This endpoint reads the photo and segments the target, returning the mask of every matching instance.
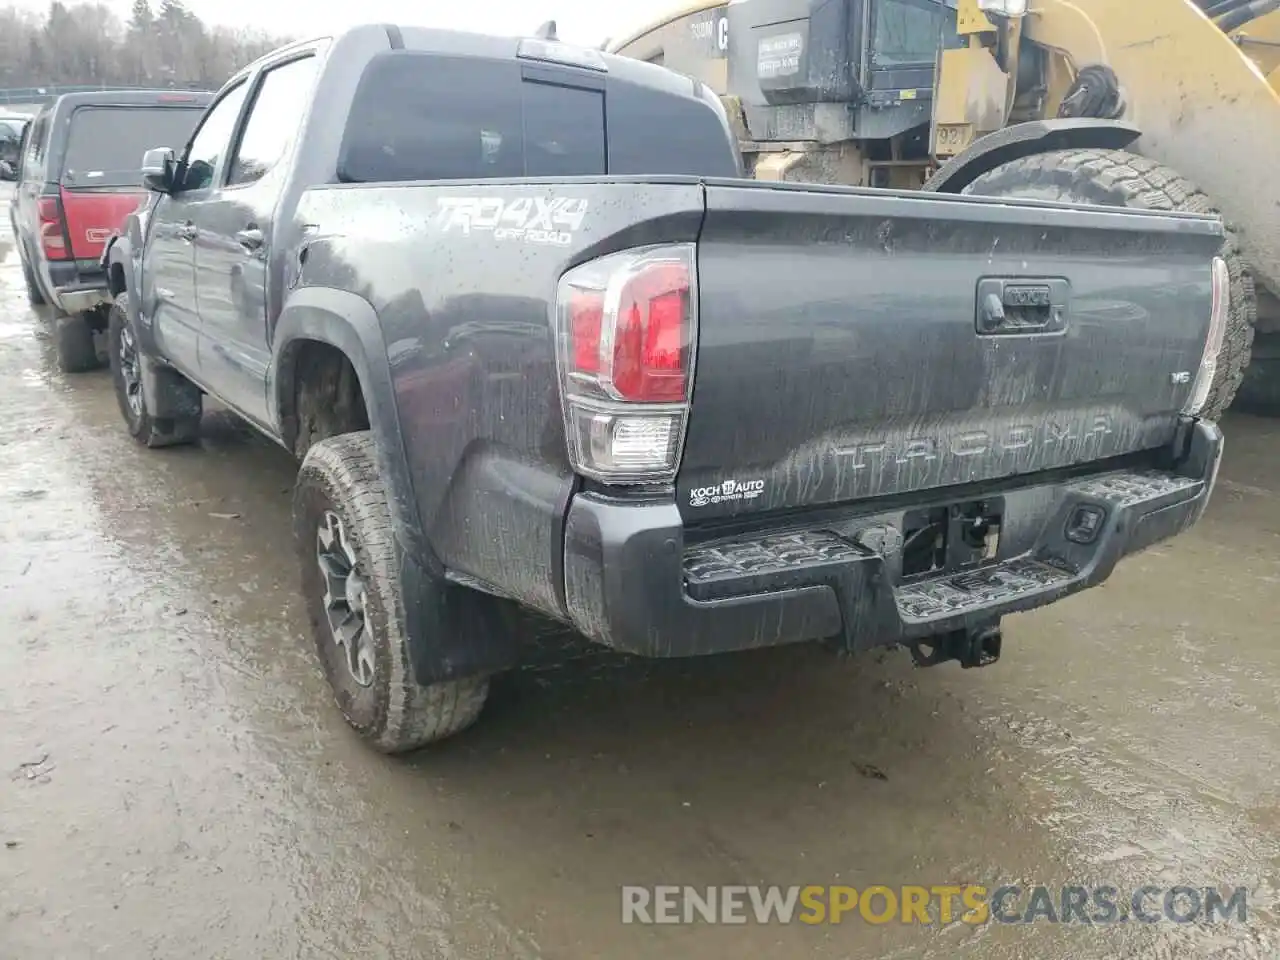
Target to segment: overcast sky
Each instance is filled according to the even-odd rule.
[[[312,0],[186,0],[186,7],[206,22],[255,27],[271,34],[314,35],[361,22],[394,22],[404,25],[425,25],[499,33],[528,33],[548,18],[557,20],[561,39],[594,45],[626,28],[651,19],[656,14],[683,5],[677,0],[463,0]],[[48,9],[48,0],[0,0],[0,5],[13,5],[42,12]],[[128,15],[132,0],[104,0],[124,20]]]

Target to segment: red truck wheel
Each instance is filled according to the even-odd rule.
[[[40,288],[34,272],[26,256],[20,253],[20,258],[28,300],[32,305],[41,306],[47,302]]]
[[[95,369],[100,365],[94,339],[93,330],[87,316],[83,314],[57,316],[54,321],[53,337],[59,369],[66,373],[80,373]]]

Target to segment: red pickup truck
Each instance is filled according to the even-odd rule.
[[[147,197],[138,164],[144,150],[158,143],[184,146],[211,97],[206,92],[137,90],[67,94],[44,107],[31,123],[25,137],[10,216],[30,302],[55,306],[54,336],[60,367],[67,372],[80,372],[99,365],[93,335],[105,330],[105,308],[110,300],[106,273],[100,262],[105,242],[121,229],[127,216]]]

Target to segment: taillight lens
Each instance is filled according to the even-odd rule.
[[[618,295],[612,345],[611,384],[617,397],[634,402],[678,402],[686,399],[686,355],[689,345],[688,335],[690,310],[690,269],[682,262],[657,262],[643,267],[626,281]]]
[[[611,484],[672,481],[677,470],[691,394],[696,328],[696,282],[693,244],[643,247],[602,258],[570,270],[561,280],[558,293],[560,359],[569,453],[576,471]]]
[[[1226,262],[1221,258],[1214,258],[1212,265],[1212,298],[1211,317],[1206,344],[1199,369],[1193,383],[1191,393],[1183,409],[1185,415],[1198,417],[1207,402],[1212,384],[1218,368],[1218,362],[1225,336],[1230,306],[1230,275]]]
[[[67,249],[62,206],[59,197],[41,197],[37,203],[37,210],[40,223],[39,228],[40,241],[46,260],[64,260],[70,255]]]

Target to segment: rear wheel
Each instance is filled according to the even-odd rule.
[[[1040,154],[1007,163],[975,179],[963,192],[970,194],[1035,199],[1220,215],[1206,194],[1172,169],[1139,155],[1120,150],[1076,149]],[[1257,300],[1253,282],[1233,231],[1228,227],[1222,254],[1229,268],[1231,284],[1228,322],[1216,375],[1202,415],[1216,421],[1234,399],[1249,363],[1257,314]]]
[[[24,280],[28,299],[31,304],[37,306],[46,305],[46,300],[39,286],[38,281],[27,257],[20,253],[20,257]]]
[[[157,378],[157,389],[170,391],[172,395],[161,398],[169,410],[180,409],[183,413],[177,416],[157,416],[155,398],[148,398],[142,373],[142,361],[136,334],[128,317],[128,293],[121,293],[116,299],[108,314],[108,357],[115,391],[120,409],[131,435],[142,445],[153,448],[189,443],[198,439],[201,413],[201,396],[198,390],[170,370]]]
[[[88,316],[83,314],[57,316],[54,321],[53,335],[59,368],[65,373],[78,373],[96,369],[99,365],[98,353],[94,341],[94,332]]]
[[[408,751],[461,732],[477,720],[488,694],[488,678],[476,677],[421,685],[416,681],[408,654],[405,611],[387,493],[377,469],[373,437],[366,431],[331,437],[311,445],[300,468],[294,495],[294,528],[304,596],[319,660],[341,710],[351,727],[376,749],[390,754]]]

